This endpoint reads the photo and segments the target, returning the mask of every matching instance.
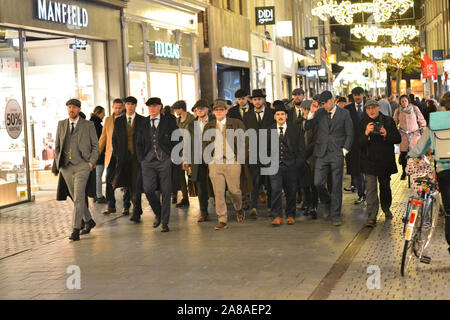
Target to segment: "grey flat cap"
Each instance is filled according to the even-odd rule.
[[[371,105],[380,106],[378,101],[374,100],[369,100],[365,103],[364,107],[366,108]]]
[[[303,109],[310,110],[311,108],[312,102],[314,101],[310,100],[303,100],[301,103],[301,108]]]

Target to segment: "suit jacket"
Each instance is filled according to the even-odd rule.
[[[95,127],[93,122],[84,119],[80,117],[77,124],[77,129],[79,130],[78,139],[78,148],[80,152],[82,158],[87,162],[91,162],[95,166],[96,163],[99,156],[99,147],[97,135]],[[53,172],[57,172],[61,169],[62,152],[64,145],[66,135],[69,128],[69,119],[65,119],[58,122],[57,131],[55,141],[55,167]]]
[[[295,163],[297,168],[303,167],[305,160],[305,140],[303,132],[297,124],[291,122],[287,122],[287,127],[286,131],[284,135],[287,139],[288,146],[290,150],[294,153],[295,157]],[[271,130],[275,130],[278,132],[277,124],[276,123],[266,130],[268,130],[268,154],[272,154],[271,145]],[[279,159],[276,160],[279,161]]]
[[[311,130],[318,126],[317,140],[314,149],[314,156],[318,158],[324,157],[327,155],[344,157],[342,149],[350,150],[354,139],[354,133],[352,121],[348,110],[342,109],[336,106],[336,110],[330,126],[328,123],[328,112],[323,108],[318,109],[312,119],[306,121],[305,130]]]
[[[344,108],[349,111],[353,126],[354,132],[354,138],[351,150],[346,156],[347,168],[347,173],[351,175],[358,175],[361,171],[361,148],[358,139],[355,137],[358,137],[360,130],[360,119],[357,112],[355,103],[352,103],[344,107]],[[365,114],[364,110],[361,117]]]
[[[105,119],[105,123],[99,140],[99,152],[102,153],[104,152],[105,156],[105,168],[108,168],[113,152],[112,138],[114,127],[114,115],[111,115]]]
[[[301,116],[297,117],[296,107],[293,107],[287,110],[288,116],[288,121],[293,123],[300,124],[303,118],[300,111],[300,115]]]
[[[178,141],[171,141],[172,135],[174,131],[178,129],[176,122],[173,118],[165,116],[161,114],[159,123],[157,128],[158,142],[160,148],[170,157],[173,147],[178,144]],[[144,118],[144,122],[137,132],[136,147],[136,155],[139,162],[141,162],[146,158],[147,153],[151,151],[151,142],[152,138],[150,134],[151,124],[151,116]]]
[[[237,105],[229,109],[229,110],[227,114],[227,118],[238,119],[242,121],[243,121],[243,117],[241,115],[240,111],[240,107],[241,106]],[[248,108],[247,112],[254,109],[254,108],[253,104],[248,104]]]

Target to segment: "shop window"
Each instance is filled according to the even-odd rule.
[[[150,52],[148,52],[150,63],[178,66],[179,60],[174,52],[179,45],[176,40],[176,31],[162,28],[155,26],[150,26],[148,32],[147,40],[149,41]],[[156,42],[161,46],[158,49]]]
[[[193,36],[189,34],[182,33],[181,36],[180,47],[180,57],[182,62],[182,66],[184,67],[188,67],[192,68],[193,66]]]
[[[266,93],[266,97],[267,101],[273,101],[273,92],[272,69],[272,61],[261,58],[255,57],[255,63],[256,67],[255,74],[255,88],[265,89]]]
[[[183,100],[185,100],[187,104],[188,108],[188,110],[195,104],[196,100],[196,95],[197,89],[196,91],[195,76],[192,74],[183,74],[182,76],[182,80]]]
[[[144,50],[143,33],[141,25],[142,24],[131,22],[128,25],[128,57],[130,62],[144,62]]]
[[[162,101],[163,105],[171,105],[178,100],[178,82],[177,73],[154,72],[150,72],[150,93],[152,97],[159,97]]]
[[[21,83],[21,78],[19,46],[19,33],[15,30],[0,28],[0,133],[1,137],[0,142],[0,206],[4,206],[28,199],[26,170],[25,153],[25,140],[23,128],[23,113]],[[6,126],[11,123],[5,116],[5,111],[6,105],[12,100],[16,100],[22,111],[22,131],[18,137],[14,138],[9,135]]]
[[[146,72],[140,71],[130,71],[129,74],[130,83],[129,85],[130,91],[130,95],[135,97],[138,101],[137,109],[136,110],[139,114],[147,116],[148,114],[148,109],[145,104],[148,98],[147,74]]]

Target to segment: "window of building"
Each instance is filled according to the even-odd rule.
[[[128,57],[130,62],[144,62],[144,50],[143,33],[141,24],[139,23],[130,22],[128,25]]]

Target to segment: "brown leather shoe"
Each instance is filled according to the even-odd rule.
[[[114,208],[110,208],[106,209],[103,213],[103,214],[107,214],[116,213],[116,209]]]
[[[228,228],[227,224],[223,222],[219,222],[218,225],[215,226],[215,230],[219,231],[224,230]]]
[[[288,217],[287,222],[288,225],[292,225],[295,224],[295,221],[293,217]]]
[[[237,211],[237,220],[239,223],[243,223],[245,219],[245,213],[243,209],[241,209]]]
[[[203,222],[207,221],[207,216],[203,216],[203,215],[199,217],[197,221],[198,222]]]
[[[277,217],[272,221],[272,225],[276,226],[280,226],[283,220],[282,218],[278,217]]]
[[[129,215],[129,209],[123,209],[122,214],[125,216]]]

